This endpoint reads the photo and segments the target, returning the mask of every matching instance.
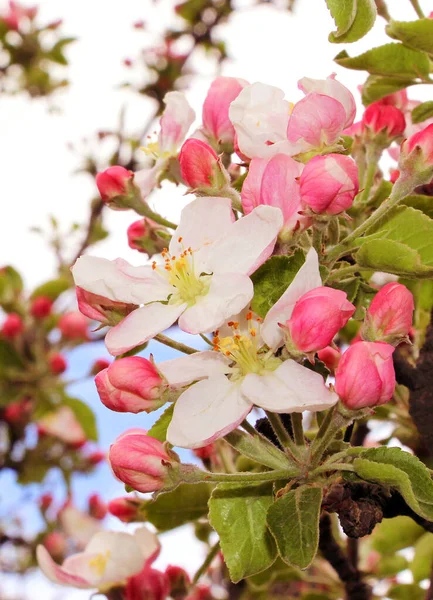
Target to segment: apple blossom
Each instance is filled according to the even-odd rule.
[[[88,339],[88,331],[89,321],[84,315],[79,312],[70,312],[62,315],[59,320],[57,325],[62,334],[63,337],[68,340],[84,340]]]
[[[171,480],[171,476],[177,471],[178,460],[177,455],[171,452],[169,454],[162,443],[148,435],[144,430],[130,430],[121,435],[111,446],[109,452],[109,462],[116,477],[128,485],[141,492],[152,492],[162,489]]]
[[[171,386],[176,389],[192,383],[179,397],[175,404],[173,416],[167,432],[167,440],[174,445],[187,448],[195,448],[204,446],[234,430],[245,418],[254,405],[273,412],[284,413],[325,410],[337,402],[337,396],[326,387],[321,376],[292,360],[284,360],[275,356],[266,339],[273,341],[283,335],[279,324],[288,310],[280,310],[277,315],[268,313],[263,323],[249,311],[244,313],[235,321],[231,321],[218,332],[214,339],[214,351],[206,351],[161,363],[157,366]],[[289,287],[289,294],[295,304],[307,282],[320,282],[317,255],[314,250],[310,250],[307,260]]]
[[[431,168],[433,165],[433,124],[431,124],[420,131],[414,134],[402,143],[401,148],[400,163],[402,158],[407,160],[410,156],[416,158],[420,168]]]
[[[414,309],[414,301],[412,293],[403,285],[395,282],[391,282],[382,287],[371,302],[366,315],[362,330],[362,335],[364,339],[369,341],[386,342],[392,345],[397,345],[407,337],[412,326],[412,320]]]
[[[234,140],[234,129],[229,117],[229,108],[231,104],[238,96],[244,87],[249,84],[245,80],[228,77],[218,77],[212,82],[203,105],[202,119],[203,121],[203,132],[212,142],[219,144],[233,144]]]
[[[140,252],[146,253],[150,257],[163,251],[170,237],[167,229],[151,220],[150,218],[143,218],[132,223],[127,229],[128,244],[130,248],[138,250]]]
[[[132,303],[115,302],[104,297],[85,290],[77,285],[76,292],[78,307],[82,314],[89,318],[100,322],[105,325],[115,325],[136,308],[138,304]],[[115,263],[120,271],[129,267],[129,263],[118,258]],[[107,277],[111,274],[108,270]]]
[[[165,570],[165,574],[169,582],[170,595],[174,598],[184,598],[187,593],[190,586],[191,582],[190,578],[187,572],[182,568],[178,566],[174,565],[168,565]]]
[[[62,533],[57,531],[52,531],[45,536],[43,540],[43,545],[51,556],[55,556],[53,557],[61,560],[64,556],[67,550],[67,540],[66,536]]]
[[[353,410],[380,405],[390,400],[393,394],[396,382],[392,356],[394,350],[393,346],[385,343],[360,341],[351,345],[341,358],[335,376],[335,390],[346,407]]]
[[[339,361],[341,357],[341,353],[340,350],[331,346],[328,346],[318,351],[317,355],[320,361],[321,360],[330,371],[332,373],[334,373],[338,365]]]
[[[180,328],[193,334],[212,332],[233,315],[241,311],[251,300],[253,293],[252,283],[248,275],[256,270],[271,254],[282,223],[282,212],[275,207],[261,206],[234,223],[230,200],[226,198],[203,197],[195,200],[183,209],[180,224],[173,236],[167,251],[163,253],[163,263],[154,262],[152,266],[133,267],[124,261],[110,261],[100,258],[84,256],[77,261],[72,270],[76,285],[94,294],[107,298],[111,301],[142,305],[109,331],[106,337],[106,344],[111,354],[118,355],[147,341],[170,326],[178,319]]]
[[[134,497],[122,497],[111,500],[108,504],[108,509],[109,513],[116,517],[121,521],[125,523],[128,523],[140,520],[140,515],[139,515],[141,503],[139,499]]]
[[[290,232],[297,228],[299,224],[308,225],[308,220],[298,212],[302,210],[298,179],[302,172],[303,165],[287,155],[278,154],[270,158],[253,158],[250,164],[247,176],[244,181],[241,193],[242,205],[245,214],[249,214],[254,208],[260,205],[268,205],[280,208],[284,217],[283,232]]]
[[[135,197],[133,180],[135,174],[121,166],[112,166],[96,175],[96,184],[102,200],[107,204],[114,208],[119,208],[123,205],[123,208],[128,208],[128,201],[129,197]]]
[[[53,302],[51,299],[45,296],[38,296],[32,300],[30,308],[30,313],[34,318],[42,319],[50,315],[52,310]]]
[[[39,433],[45,435],[49,435],[57,438],[67,444],[78,447],[86,442],[86,436],[82,427],[77,420],[73,411],[69,406],[63,405],[53,411],[48,413],[37,421]]]
[[[300,187],[301,202],[315,213],[321,214],[336,215],[350,208],[359,189],[358,170],[355,162],[351,157],[337,154],[329,154],[324,156],[317,156],[308,161],[300,177],[299,183]]]
[[[388,145],[392,139],[403,134],[406,126],[405,118],[403,112],[395,106],[388,104],[383,104],[379,102],[374,102],[367,107],[362,118],[362,123],[367,132],[371,131],[374,136],[381,134],[385,137]],[[376,141],[375,136],[372,141]]]
[[[108,511],[107,506],[98,493],[93,493],[95,494],[90,495],[88,499],[88,504],[89,512],[90,516],[98,520],[104,519]]]
[[[344,125],[344,128],[350,127],[353,123],[356,112],[356,105],[355,100],[351,92],[342,84],[336,80],[336,74],[332,73],[326,80],[318,80],[305,77],[298,81],[298,86],[306,95],[313,92],[330,97],[338,101],[343,107],[346,117]]]
[[[96,375],[101,371],[108,368],[112,362],[102,358],[99,359],[96,359],[93,364],[90,371],[92,375]]]
[[[168,578],[165,574],[147,565],[146,565],[144,569],[138,574],[128,579],[125,591],[125,600],[166,600],[170,591],[170,586]]]
[[[49,356],[48,360],[50,371],[54,374],[60,374],[67,370],[67,362],[64,356],[60,353],[54,353]]]
[[[15,313],[11,313],[6,316],[6,318],[1,328],[1,334],[5,337],[11,339],[15,338],[22,333],[24,329],[24,325],[23,320],[19,314]]]
[[[100,521],[90,516],[87,512],[83,512],[73,505],[71,501],[67,501],[59,512],[58,517],[60,523],[67,536],[71,538],[74,543],[80,550],[85,548],[95,534],[103,530]]]
[[[55,583],[85,589],[95,588],[102,591],[107,590],[117,585],[124,585],[129,578],[140,573],[147,562],[153,558],[158,549],[158,542],[155,535],[146,528],[142,527],[135,531],[133,535],[122,532],[112,532],[102,531],[95,534],[87,545],[83,552],[68,557],[61,566],[55,563],[44,546],[39,545],[37,549],[37,558],[39,566],[46,577]]]
[[[230,179],[219,158],[211,146],[201,140],[190,138],[184,142],[179,155],[179,159],[181,174],[184,181],[187,186],[193,189],[198,190],[202,193],[208,192],[209,194],[221,192],[229,185]]]
[[[25,425],[30,418],[33,407],[33,401],[29,398],[26,397],[18,401],[13,402],[4,407],[2,416],[5,421],[11,424],[16,425]]]
[[[149,412],[156,410],[166,401],[161,397],[165,387],[162,379],[154,365],[147,359],[135,356],[120,359],[113,362],[105,369],[96,374],[95,383],[102,403],[112,410],[119,412],[129,412],[136,413],[144,411]]]
[[[322,286],[309,291],[297,300],[290,318],[282,328],[287,331],[286,347],[290,350],[293,346],[296,351],[306,353],[314,353],[330,345],[334,337],[355,312],[356,307],[348,301],[346,293],[336,289]]]

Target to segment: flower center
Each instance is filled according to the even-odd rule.
[[[110,556],[110,551],[106,551],[105,553],[99,553],[89,561],[89,566],[95,573],[98,577],[102,577],[105,571],[108,560]]]
[[[233,330],[233,335],[220,338],[218,330],[213,340],[214,350],[220,352],[233,361],[234,372],[231,376],[231,380],[243,377],[249,373],[261,374],[265,371],[274,370],[278,367],[281,361],[277,358],[262,345],[259,345],[259,330],[261,321],[261,317],[256,317],[254,324],[252,312],[248,312],[246,316],[248,329],[242,333],[239,328],[239,323],[235,321],[230,321],[227,325]]]
[[[192,307],[198,297],[204,295],[208,290],[210,283],[210,279],[209,275],[197,275],[195,270],[193,250],[189,247],[181,252],[179,256],[171,255],[165,247],[162,253],[164,260],[164,268],[158,267],[156,262],[153,262],[152,268],[159,271],[167,279],[168,283],[176,289],[176,293],[171,296],[170,300],[170,304],[185,303]],[[179,242],[182,242],[182,238],[179,238]]]

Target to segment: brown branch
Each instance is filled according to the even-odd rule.
[[[98,220],[102,213],[104,206],[104,202],[100,199],[96,199],[92,204],[89,221],[87,227],[86,234],[80,246],[78,251],[75,256],[71,262],[72,266],[76,261],[84,252],[90,244],[93,234],[94,228]]]
[[[351,562],[333,536],[331,519],[329,515],[325,513],[320,520],[320,535],[319,548],[325,558],[337,573],[344,585],[347,600],[370,600],[372,596],[371,588],[366,583],[362,581],[362,574]]]

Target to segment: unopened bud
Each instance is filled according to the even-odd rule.
[[[90,516],[98,520],[104,519],[108,511],[106,504],[96,492],[89,497],[88,502],[88,508]]]
[[[190,578],[187,572],[182,568],[178,566],[172,565],[168,565],[165,571],[165,574],[169,582],[170,588],[170,596],[175,600],[183,600],[185,597],[191,584]]]
[[[53,303],[51,299],[45,296],[39,296],[32,301],[30,308],[30,312],[32,316],[38,319],[44,318],[50,315],[52,309]]]
[[[170,235],[167,229],[148,218],[143,218],[131,224],[127,230],[128,244],[130,248],[134,249],[147,254],[150,258],[155,254],[161,253],[168,244],[170,239]]]
[[[1,332],[3,336],[9,339],[13,339],[18,336],[23,332],[24,328],[24,324],[21,316],[16,313],[9,313],[6,318],[2,325]]]
[[[186,140],[181,149],[179,156],[180,169],[182,177],[187,186],[194,190],[211,195],[215,195],[229,185],[230,181],[229,177],[219,158],[213,149],[206,143],[197,139],[191,138]]]
[[[49,365],[50,371],[54,374],[60,374],[64,372],[67,368],[67,362],[63,355],[59,353],[55,353],[50,355],[48,361],[49,359]]]
[[[141,202],[140,190],[134,185],[134,173],[121,166],[113,166],[96,175],[96,184],[103,202],[112,208],[122,210],[132,208],[138,201]]]
[[[108,509],[109,513],[116,517],[122,522],[127,523],[136,522],[140,520],[140,509],[142,502],[138,498],[130,497],[122,497],[111,500],[108,504]]]
[[[105,325],[109,325],[113,326],[119,323],[120,321],[137,307],[136,305],[113,301],[106,298],[87,291],[77,286],[76,292],[78,307],[81,313],[92,320],[98,321]]]
[[[57,325],[62,334],[63,338],[69,340],[84,340],[88,339],[88,331],[89,321],[84,315],[79,312],[69,312],[61,316]]]

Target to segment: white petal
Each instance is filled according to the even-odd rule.
[[[150,194],[157,185],[159,173],[162,171],[165,165],[166,161],[158,160],[155,165],[151,168],[144,168],[134,173],[134,182],[140,190],[142,199],[145,200]]]
[[[38,565],[46,577],[51,581],[58,584],[72,586],[77,588],[86,589],[92,588],[93,586],[90,582],[76,574],[69,572],[54,562],[50,555],[44,546],[38,545],[36,553]]]
[[[175,153],[178,147],[183,141],[187,133],[195,118],[195,113],[189,104],[184,93],[177,91],[167,92],[164,98],[164,102],[166,106],[160,120],[159,149],[162,154],[167,152],[171,154]]]
[[[223,375],[217,375],[193,385],[180,396],[175,405],[173,417],[167,432],[167,440],[174,445],[185,448],[194,448],[201,447],[210,443],[216,439],[222,437],[237,427],[251,410],[252,404],[242,395],[239,383],[232,383]]]
[[[114,356],[119,355],[149,340],[172,325],[186,308],[186,304],[176,305],[166,305],[156,302],[146,306],[136,309],[107,333],[105,340],[108,351]]]
[[[242,391],[254,404],[272,412],[282,413],[301,412],[305,410],[316,411],[324,410],[334,405],[338,400],[338,396],[327,388],[321,375],[310,370],[292,360],[287,360],[274,371],[264,375],[248,374],[245,378],[242,385]]]
[[[319,265],[317,253],[313,248],[309,250],[304,263],[289,286],[276,303],[269,311],[264,320],[261,330],[261,334],[265,342],[270,348],[275,349],[282,345],[283,341],[283,336],[278,323],[285,323],[291,316],[294,306],[299,298],[306,293],[311,290],[322,285],[319,269]]]
[[[82,550],[87,545],[94,535],[101,531],[102,526],[100,521],[81,511],[72,505],[68,505],[60,511],[59,518],[61,524],[67,536],[71,537],[76,545]]]
[[[145,526],[143,526],[134,531],[134,536],[135,540],[138,545],[145,560],[150,562],[156,558],[161,550],[161,546],[157,536]]]
[[[214,274],[211,279],[211,284],[207,294],[196,299],[196,304],[186,309],[179,320],[179,327],[186,332],[193,334],[213,332],[228,319],[242,310],[251,301],[254,292],[252,282],[248,276],[237,273]]]
[[[210,250],[208,261],[214,273],[241,273],[248,274],[252,273],[271,255],[279,232],[283,225],[283,215],[279,208],[268,206],[259,206],[247,215],[234,223],[223,238],[217,240]]]
[[[179,225],[174,234],[170,243],[169,250],[171,254],[177,256],[183,249],[191,247],[193,252],[209,246],[217,239],[226,234],[228,230],[233,224],[234,217],[231,205],[231,200],[227,198],[211,197],[200,197],[188,204],[182,211]]]
[[[193,382],[219,374],[224,374],[230,372],[229,361],[221,353],[213,351],[202,351],[191,355],[162,362],[157,365],[158,369],[172,386],[182,387]]]
[[[103,258],[88,256],[81,256],[72,268],[72,273],[76,285],[90,292],[104,297],[114,301],[136,304],[143,304],[159,300],[166,300],[172,289],[165,278],[153,270],[151,266],[134,267],[121,258],[111,261]]]

